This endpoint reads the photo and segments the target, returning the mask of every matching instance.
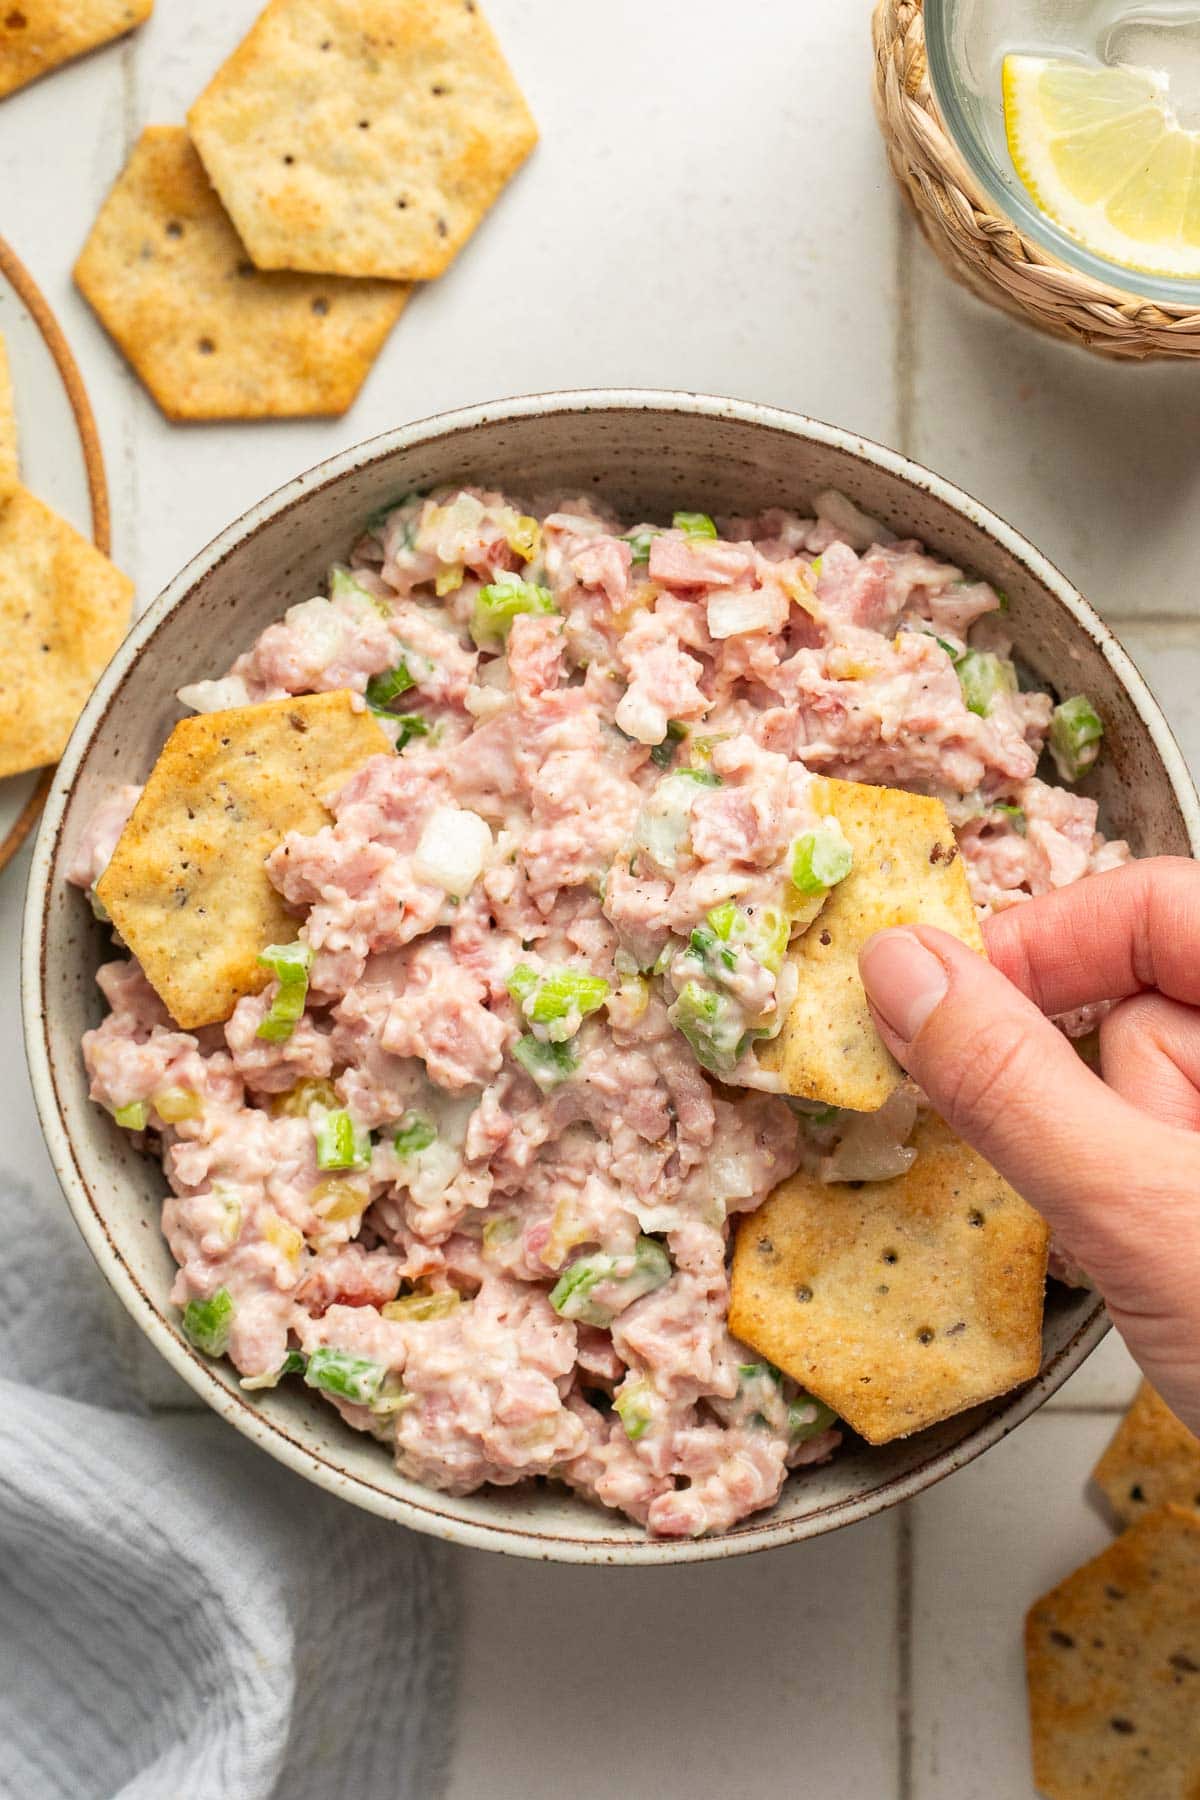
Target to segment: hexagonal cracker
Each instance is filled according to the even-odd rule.
[[[1170,1501],[1200,1510],[1200,1440],[1178,1419],[1148,1382],[1143,1381],[1131,1406],[1093,1471],[1092,1479],[1103,1492],[1120,1522],[1126,1526],[1155,1507]]]
[[[148,127],[102,207],[74,270],[77,284],[167,416],[178,421],[341,414],[349,406],[407,300],[410,289],[398,283],[262,273],[250,262],[182,127]]]
[[[1200,1792],[1200,1514],[1170,1504],[1146,1515],[1104,1551],[1034,1603],[1026,1618],[1025,1645],[1034,1778],[1038,1792],[1052,1800],[1194,1800]]]
[[[272,0],[187,114],[193,140],[253,260],[260,268],[428,280],[443,272],[537,142],[537,130],[525,100],[475,0]]]
[[[151,14],[153,0],[19,0],[0,9],[0,98],[77,57],[131,31]]]
[[[920,1121],[911,1139],[918,1155],[908,1173],[887,1181],[827,1184],[803,1172],[785,1182],[739,1223],[732,1269],[729,1329],[827,1404],[872,1445],[906,1436],[1031,1379],[1039,1369],[1049,1229],[1004,1180],[934,1114]]]

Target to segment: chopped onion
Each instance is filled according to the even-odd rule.
[[[751,591],[739,590],[712,593],[707,604],[707,621],[711,637],[719,640],[764,630],[778,633],[786,623],[788,604],[786,596],[777,587],[762,587]]]
[[[906,1143],[916,1121],[918,1105],[916,1094],[907,1083],[896,1090],[877,1112],[843,1115],[843,1120],[848,1122],[836,1147],[823,1161],[821,1170],[822,1180],[833,1182],[890,1180],[906,1173],[916,1159],[916,1150]]]
[[[460,900],[472,887],[482,871],[492,847],[492,838],[489,826],[477,813],[451,806],[435,808],[426,822],[413,857],[414,872]]]
[[[895,535],[875,519],[861,511],[845,496],[835,490],[828,490],[816,496],[815,507],[820,520],[835,527],[852,548],[861,553],[875,544],[895,543]]]
[[[198,713],[208,713],[243,706],[249,704],[249,694],[244,680],[238,676],[227,676],[220,679],[208,680],[186,685],[178,690],[177,697],[182,704],[191,708]]]

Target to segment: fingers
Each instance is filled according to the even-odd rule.
[[[1146,1261],[1140,1254],[1151,1217],[1160,1243],[1200,1185],[1200,1140],[1149,1119],[1090,1072],[1065,1038],[1000,971],[947,934],[921,926],[880,933],[865,945],[859,959],[863,979],[884,1040],[953,1127],[974,1146],[1048,1219],[1105,1290],[1133,1308],[1142,1305]],[[1200,1264],[1200,1233],[1192,1216],[1190,1222],[1195,1264]]]
[[[1200,1003],[1200,864],[1184,858],[1165,857],[1142,860],[1008,909],[988,920],[984,929],[991,961],[1047,1014],[1057,1014],[1097,1000],[1119,999],[1153,987],[1178,1000]]]
[[[1133,1104],[1167,1124],[1200,1133],[1200,1010],[1149,992],[1123,1001],[1102,1020],[1100,1035],[1102,1068],[1105,1082]]]

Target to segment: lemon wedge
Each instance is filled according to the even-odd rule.
[[[1008,145],[1016,170],[1038,208],[1091,251],[1125,267],[1179,277],[1200,277],[1200,133],[1180,127],[1170,104],[1165,79],[1150,69],[1097,65],[1011,54],[1003,66],[1003,102]]]

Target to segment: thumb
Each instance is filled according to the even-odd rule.
[[[1195,1246],[1194,1196],[1200,1176],[1200,1137],[1153,1120],[1104,1085],[1085,1065],[1068,1041],[1000,971],[946,933],[924,926],[886,930],[869,939],[860,952],[860,970],[881,1036],[938,1110],[1050,1223],[1071,1255],[1084,1265],[1111,1301],[1136,1312],[1159,1306],[1180,1275],[1179,1245]],[[1196,1256],[1184,1256],[1195,1281]]]

